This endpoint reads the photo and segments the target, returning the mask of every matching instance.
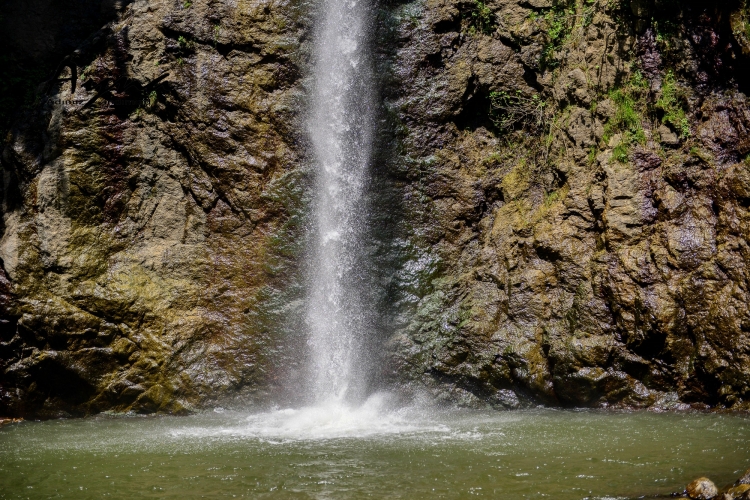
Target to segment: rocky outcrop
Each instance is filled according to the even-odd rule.
[[[434,0],[395,7],[397,46],[389,106],[401,125],[403,152],[392,168],[401,183],[405,210],[401,246],[414,252],[402,269],[403,323],[390,341],[395,379],[428,387],[438,396],[471,404],[517,407],[526,401],[569,406],[743,407],[749,395],[748,234],[749,127],[742,40],[729,24],[742,11],[739,5],[708,6],[705,2],[562,2],[496,1],[483,3]],[[543,123],[519,119],[543,107]],[[476,22],[484,6],[491,12],[482,30]]]
[[[750,372],[748,293],[750,182],[746,7],[738,2],[492,0],[419,0],[379,4],[374,50],[382,92],[379,139],[373,164],[371,248],[379,300],[378,351],[386,353],[378,381],[462,404],[514,408],[526,405],[748,408]],[[0,416],[55,417],[104,411],[181,412],[227,400],[260,401],[298,383],[304,365],[301,308],[305,272],[303,252],[309,188],[303,115],[311,13],[307,4],[288,2],[135,2],[116,8],[116,18],[68,52],[9,134],[3,154],[0,302]]]
[[[286,340],[275,325],[280,315],[293,316],[298,259],[305,173],[299,160],[302,152],[296,127],[306,13],[294,4],[184,2],[132,2],[116,21],[91,35],[71,56],[74,62],[60,70],[41,97],[43,102],[19,120],[2,158],[4,171],[1,303],[4,313],[0,351],[0,414],[45,417],[88,414],[103,411],[180,412],[208,401],[242,393],[246,399],[279,383],[283,370],[293,371],[296,362],[273,355]]]

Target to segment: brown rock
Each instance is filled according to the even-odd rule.
[[[23,419],[21,418],[0,418],[0,427],[11,424],[15,423],[19,423],[23,421]]]
[[[654,4],[654,0],[631,0],[630,3],[632,12],[636,17],[641,18],[645,18],[649,16],[653,8]]]
[[[694,500],[709,500],[715,497],[719,494],[718,490],[714,483],[709,479],[704,476],[693,481],[687,485],[686,490],[690,498]]]
[[[737,481],[735,484],[738,485],[750,485],[750,469],[748,469]]]
[[[659,136],[662,143],[670,146],[674,146],[678,145],[680,141],[677,135],[668,127],[662,124],[658,129]]]
[[[745,500],[746,498],[750,497],[750,484],[740,484],[739,486],[735,486],[728,489],[724,492],[724,496],[730,500],[737,499]]]

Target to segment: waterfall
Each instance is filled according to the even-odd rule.
[[[316,34],[314,61],[314,84],[309,125],[316,170],[314,209],[315,231],[311,259],[312,268],[307,314],[312,373],[310,389],[318,402],[362,397],[363,369],[366,365],[365,342],[369,327],[366,296],[366,252],[367,210],[365,197],[373,131],[373,75],[369,53],[370,7],[365,0],[324,0]]]

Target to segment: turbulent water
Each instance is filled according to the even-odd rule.
[[[95,418],[91,419],[24,423],[0,429],[0,498],[314,498],[318,499],[395,498],[553,498],[557,500],[591,498],[626,498],[679,491],[693,478],[706,474],[721,486],[733,481],[750,463],[750,421],[744,416],[705,414],[606,413],[591,411],[446,412],[415,408],[389,409],[387,397],[376,395],[354,410],[339,405],[298,410],[285,409],[257,414],[214,412],[182,418],[169,417]]]
[[[366,278],[363,236],[366,230],[367,209],[364,201],[372,139],[371,67],[368,57],[368,24],[369,6],[362,0],[325,0],[322,7],[315,47],[314,74],[314,87],[309,125],[316,165],[317,181],[314,206],[316,235],[308,313],[312,367],[312,391],[316,402],[361,396],[362,373],[367,357],[362,348],[368,328],[368,306],[365,299]]]

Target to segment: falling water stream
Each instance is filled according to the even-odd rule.
[[[317,179],[314,207],[316,229],[311,286],[308,309],[309,341],[311,349],[313,392],[316,402],[335,400],[341,402],[348,398],[361,396],[362,384],[359,357],[365,357],[362,340],[368,329],[366,306],[363,302],[365,285],[362,238],[366,230],[367,210],[364,200],[372,140],[372,73],[368,55],[369,7],[365,0],[325,0],[316,39],[314,65],[314,88],[309,128],[313,146]]]

